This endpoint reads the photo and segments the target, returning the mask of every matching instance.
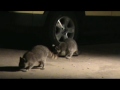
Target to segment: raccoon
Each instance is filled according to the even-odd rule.
[[[45,67],[46,59],[49,58],[57,59],[58,56],[50,51],[46,46],[40,45],[36,45],[38,46],[33,47],[31,50],[26,52],[23,56],[24,57],[20,57],[19,66],[20,69],[26,69],[26,71],[27,71],[33,68],[36,61],[37,63],[38,61],[39,66],[38,64],[38,67],[42,67],[42,70],[46,68]]]
[[[51,52],[50,48],[49,50],[46,46],[40,45],[38,45],[34,47],[31,51],[35,53],[39,53],[39,50],[41,50],[47,53],[45,54],[48,55],[48,58],[51,58],[56,60],[58,58],[57,54],[55,54],[52,52]]]
[[[68,60],[69,59],[74,55],[78,55],[77,56],[79,55],[78,48],[77,44],[75,40],[71,38],[68,38],[63,41],[65,42],[61,42],[58,46],[55,46],[55,48],[58,54],[58,56],[61,56],[63,52],[65,52],[65,56]]]

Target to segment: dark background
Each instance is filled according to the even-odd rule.
[[[49,46],[49,40],[46,40],[48,39],[44,37],[44,35],[42,36],[41,34],[41,36],[35,33],[12,33],[14,32],[10,33],[11,32],[7,33],[8,32],[4,33],[0,33],[0,48],[4,48],[15,49],[25,50],[30,49],[34,46],[38,44],[42,44],[48,46]],[[99,44],[114,43],[119,43],[120,38],[119,36],[113,37],[113,35],[103,35],[105,34],[101,35],[102,34],[98,35],[94,34],[95,35],[80,36],[79,34],[79,37],[77,41],[78,45],[80,46],[84,45]]]
[[[25,50],[30,49],[34,46],[40,44],[45,45],[49,47],[53,46],[51,45],[49,45],[50,40],[46,37],[47,35],[46,31],[44,27],[29,27],[27,26],[31,26],[34,24],[30,21],[32,21],[32,15],[30,14],[24,14],[26,15],[10,13],[9,14],[4,12],[4,15],[3,12],[0,12],[0,48],[18,49],[23,49]],[[119,24],[120,19],[119,17],[115,18],[101,17],[88,17],[83,20],[82,29],[81,27],[82,32],[80,32],[77,42],[80,45],[78,46],[83,45],[99,44],[113,43],[119,43],[120,39],[120,34],[119,36],[120,30],[119,32],[120,26],[120,22]],[[21,26],[23,27],[20,27]]]

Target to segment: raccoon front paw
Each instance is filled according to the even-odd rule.
[[[66,59],[70,59],[72,57],[66,56]]]
[[[26,69],[26,72],[30,70],[31,69]]]
[[[23,70],[21,71],[23,72],[27,72],[29,70],[25,69]]]
[[[41,68],[41,70],[44,70],[46,68]]]

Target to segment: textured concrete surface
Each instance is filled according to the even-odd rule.
[[[82,52],[81,55],[72,57],[71,61],[67,59],[60,57],[57,60],[47,59],[47,62],[45,70],[40,70],[39,68],[35,69],[35,68],[30,71],[27,72],[17,71],[18,61],[19,63],[19,57],[26,51],[24,50],[7,49],[1,48],[0,51],[0,79],[4,78],[7,79],[55,79],[53,78],[60,79],[104,79],[108,78],[108,79],[112,78],[117,79],[115,78],[120,78],[120,44],[101,44],[97,45],[85,45],[80,47]]]

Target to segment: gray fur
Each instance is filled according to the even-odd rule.
[[[25,68],[27,70],[25,71],[32,69],[35,63],[36,62],[37,62],[40,64],[38,65],[39,67],[42,66],[42,71],[45,67],[47,57],[50,57],[52,52],[45,46],[41,45],[38,45],[34,47],[33,46],[32,50],[29,51],[24,54],[23,57],[20,57],[19,67],[21,68]]]
[[[54,48],[56,49],[59,56],[63,53],[61,52],[65,52],[66,53],[65,56],[68,60],[69,59],[75,54],[78,55],[78,47],[76,41],[74,39],[68,38],[69,39],[65,39],[64,42],[62,42],[57,46]]]

